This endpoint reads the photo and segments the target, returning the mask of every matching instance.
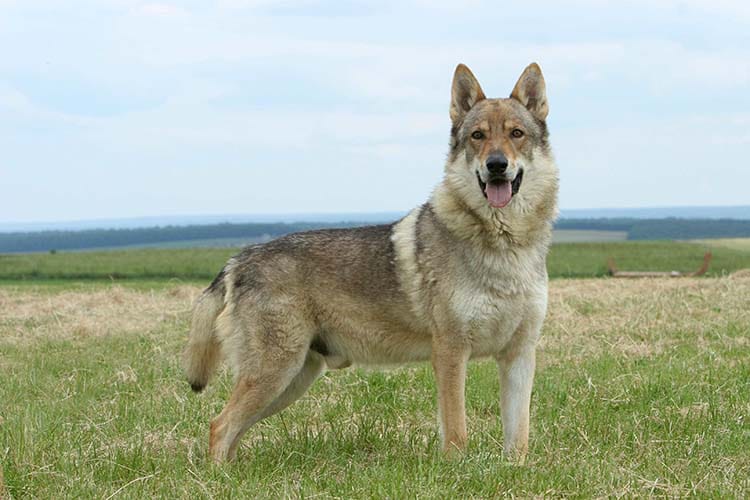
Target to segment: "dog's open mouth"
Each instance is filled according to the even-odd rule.
[[[492,207],[499,208],[503,208],[509,203],[514,195],[518,193],[523,179],[523,169],[519,169],[518,173],[513,181],[500,178],[492,178],[486,183],[482,181],[478,171],[476,174],[481,191]]]

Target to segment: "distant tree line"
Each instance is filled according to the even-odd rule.
[[[347,223],[333,224],[309,223],[302,222],[298,223],[255,223],[233,224],[228,223],[209,225],[170,226],[128,229],[102,229],[71,231],[56,231],[0,233],[0,253],[50,251],[144,245],[182,241],[228,238],[245,238],[276,237],[293,232],[302,231],[325,227],[344,227],[352,225]]]
[[[258,223],[173,226],[130,229],[105,229],[70,231],[55,231],[0,233],[0,253],[52,251],[144,245],[184,241],[230,238],[248,238],[277,237],[288,233],[326,227],[348,227],[361,224],[343,222],[335,224],[328,224],[299,222],[295,223]],[[750,220],[720,219],[645,219],[604,218],[600,219],[560,219],[556,225],[557,229],[612,231],[626,231],[630,240],[680,240],[710,238],[729,238],[750,237]]]
[[[624,231],[628,232],[637,221],[637,219],[613,218],[600,218],[596,219],[559,219],[556,223],[555,228],[563,230],[586,230],[609,231]]]
[[[651,240],[655,239],[676,240],[711,238],[743,238],[750,237],[750,221],[729,219],[708,220],[673,219],[642,220],[632,226],[628,232],[628,240]]]
[[[628,240],[680,240],[722,238],[741,238],[750,237],[750,220],[724,219],[693,219],[671,218],[655,219],[602,218],[598,219],[562,219],[557,222],[556,229],[596,230],[607,231],[626,231]]]

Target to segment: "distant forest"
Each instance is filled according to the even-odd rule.
[[[39,252],[132,246],[155,246],[177,242],[217,240],[217,246],[221,246],[221,240],[228,241],[233,240],[235,246],[238,240],[261,241],[290,233],[320,228],[349,227],[362,224],[344,222],[333,224],[300,222],[296,223],[259,223],[171,226],[131,229],[103,229],[72,231],[53,231],[0,233],[0,253]],[[628,240],[681,240],[715,238],[731,238],[750,237],[750,220],[722,219],[650,219],[603,218],[599,219],[562,219],[557,222],[556,229],[575,230],[626,231]]]
[[[74,231],[53,231],[0,233],[0,253],[32,252],[62,250],[70,250],[148,245],[184,241],[236,239],[259,240],[273,238],[289,233],[327,227],[350,227],[352,223],[328,224],[300,222],[302,223],[256,223],[234,224],[228,223],[209,225],[170,226],[129,229],[98,229]]]
[[[561,219],[557,221],[555,229],[618,231],[626,231],[628,240],[680,240],[722,238],[741,238],[750,237],[750,220],[724,219],[691,219],[673,218],[651,219],[619,218],[601,218],[597,219]]]

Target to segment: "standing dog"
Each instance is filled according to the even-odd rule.
[[[223,356],[235,374],[235,385],[228,403],[210,425],[210,455],[219,462],[234,458],[240,437],[252,424],[278,412],[302,396],[325,368],[343,368],[352,364],[379,365],[424,360],[432,361],[437,384],[440,426],[444,451],[463,448],[467,442],[464,390],[468,359],[493,356],[499,364],[505,452],[522,460],[527,451],[530,401],[535,365],[535,348],[546,312],[547,298],[546,256],[557,211],[558,172],[548,142],[546,85],[538,64],[527,66],[508,99],[488,99],[468,67],[459,64],[453,78],[450,111],[452,123],[450,147],[444,178],[427,202],[394,224],[348,229],[333,229],[291,234],[262,245],[250,246],[229,261],[195,304],[185,362],[187,377],[194,391],[202,390]]]

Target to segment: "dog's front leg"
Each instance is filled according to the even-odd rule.
[[[504,438],[504,449],[508,457],[521,463],[524,462],[528,447],[530,403],[535,367],[535,343],[531,342],[511,350],[498,358],[501,387],[501,408]]]
[[[438,342],[433,345],[432,362],[437,384],[439,416],[443,451],[449,453],[464,449],[467,441],[465,406],[465,387],[466,371],[469,354],[469,350],[466,346],[444,345]]]

